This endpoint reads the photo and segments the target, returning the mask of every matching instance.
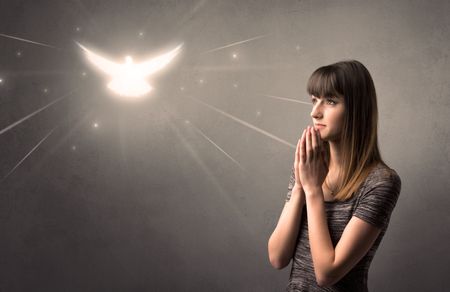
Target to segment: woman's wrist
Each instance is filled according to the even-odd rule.
[[[291,197],[297,197],[305,199],[305,194],[303,189],[301,185],[295,183],[292,189]],[[305,200],[300,200],[303,202],[305,202]]]

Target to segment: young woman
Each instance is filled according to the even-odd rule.
[[[285,204],[276,227],[267,243],[270,263],[277,269],[285,268],[293,260],[289,281],[285,291],[368,291],[367,283],[369,266],[387,229],[391,214],[395,206],[401,190],[401,180],[397,173],[383,162],[378,148],[377,133],[378,112],[375,88],[370,74],[363,64],[355,60],[347,60],[318,68],[310,77],[307,84],[307,91],[313,101],[311,114],[313,125],[306,128],[298,142]]]

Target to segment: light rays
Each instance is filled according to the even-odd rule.
[[[55,49],[60,50],[60,48],[47,44],[42,43],[26,39],[14,36],[4,34],[0,33],[0,36],[7,38],[13,39],[25,42],[30,43],[37,45],[43,46]]]
[[[240,163],[238,162],[226,152],[218,145],[214,142],[205,134],[191,122],[189,121],[188,120],[188,124],[192,125],[193,129],[196,131],[212,144],[220,151],[224,154],[238,166],[241,170],[246,171]]]
[[[52,144],[52,147],[42,156],[40,161],[36,163],[37,164],[32,167],[39,169],[46,160],[47,158],[53,154],[72,137],[75,132],[79,130],[81,126],[83,126],[86,122],[86,121],[90,119],[92,115],[92,110],[89,110],[86,114],[82,115],[84,116],[78,120],[68,131],[64,132],[64,135],[60,138],[58,140],[55,144]],[[75,149],[71,148],[72,150],[76,150],[76,146]]]
[[[232,161],[242,170],[245,171],[244,167],[238,162],[229,154],[213,141],[207,136],[206,135],[203,131],[198,128],[193,124],[189,121],[187,122],[190,124],[191,124],[195,131],[201,135],[218,149],[219,149],[219,151],[226,155]]]
[[[177,23],[176,27],[181,27],[185,26],[187,22],[191,21],[204,7],[207,2],[209,1],[205,0],[200,0],[195,3],[191,9],[189,9],[187,13],[184,13],[184,15],[180,17],[178,17],[179,21]],[[147,18],[151,20],[144,27],[144,29],[148,28],[151,25],[153,25],[153,16],[152,18],[150,14]]]
[[[261,35],[248,39],[241,41],[236,42],[226,45],[216,48],[208,50],[202,53],[204,54],[220,50],[237,45],[248,42],[263,38],[268,36],[270,34],[264,34],[266,35]]]
[[[53,132],[56,127],[56,126],[48,132],[46,136],[39,141],[26,155],[12,168],[0,181],[0,184],[10,176],[23,162],[29,156],[50,136]]]
[[[263,96],[275,99],[283,100],[293,102],[300,103],[304,104],[311,105],[311,102],[308,102],[300,101],[296,99],[282,97],[270,95],[264,94],[260,94]]]
[[[207,103],[192,97],[187,97],[189,98],[204,105],[213,110],[237,122],[245,126],[262,134],[277,141],[290,147],[294,149],[296,148],[296,146],[276,136],[249,123],[238,118],[219,109]]]
[[[22,70],[18,71],[5,71],[6,75],[12,77],[25,77],[44,76],[60,76],[64,75],[73,76],[73,73],[68,71],[54,70]]]
[[[64,99],[71,95],[74,91],[72,91],[68,93],[44,106],[30,114],[15,122],[1,130],[0,131],[0,135],[1,135],[10,130],[16,126],[27,120],[35,115],[63,99]]]
[[[216,177],[212,173],[212,172],[208,167],[202,160],[198,154],[183,136],[177,126],[169,120],[169,125],[178,137],[183,145],[187,150],[191,156],[194,160],[199,166],[205,174],[206,176],[213,184],[218,191],[218,193],[222,199],[226,202],[242,223],[245,229],[251,236],[249,236],[250,240],[255,240],[253,239],[258,237],[253,228],[247,223],[249,221],[243,211],[239,209],[235,202],[233,202],[226,191],[221,185]],[[170,116],[171,116],[169,111],[165,110]],[[177,116],[175,119],[179,119]]]
[[[186,120],[183,121],[188,124],[192,127],[192,128],[209,142],[212,144],[220,151],[225,155],[235,164],[243,171],[246,172],[246,169],[237,161],[230,155],[218,145],[211,139],[202,131],[197,127],[190,121]],[[170,116],[173,118],[175,118],[181,122],[184,120],[179,117],[177,117],[172,113],[170,111]],[[164,107],[164,111],[169,114],[169,111],[165,108]]]
[[[239,67],[238,67],[231,65],[217,65],[215,66],[197,66],[194,68],[189,68],[191,69],[184,68],[180,69],[181,71],[190,72],[194,71],[209,72],[216,72],[225,71],[223,72],[230,71],[228,72],[237,71],[250,71],[267,70],[265,71],[274,70],[279,70],[284,68],[280,66],[270,65],[239,65]]]

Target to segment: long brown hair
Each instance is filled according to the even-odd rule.
[[[319,97],[339,96],[344,98],[345,106],[344,120],[340,143],[342,153],[340,164],[343,166],[339,174],[338,185],[338,191],[335,196],[335,200],[344,201],[352,197],[366,178],[373,166],[380,162],[385,165],[379,150],[377,134],[378,114],[376,91],[371,75],[365,66],[357,60],[345,60],[336,63],[321,67],[315,70],[309,79],[307,85],[307,94]]]

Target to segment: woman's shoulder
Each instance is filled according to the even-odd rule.
[[[382,162],[378,162],[377,164],[372,167],[366,179],[365,184],[368,185],[373,185],[382,183],[401,184],[401,180],[400,177],[395,169],[389,167],[389,166]]]

